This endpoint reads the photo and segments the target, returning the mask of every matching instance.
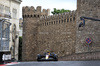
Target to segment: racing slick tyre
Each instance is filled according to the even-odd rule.
[[[58,56],[56,55],[54,55],[54,60],[57,61],[58,61]]]
[[[38,54],[37,57],[37,61],[40,61],[41,57],[42,56]]]

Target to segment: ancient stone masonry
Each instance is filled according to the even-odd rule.
[[[77,0],[77,9],[76,11],[72,11],[67,13],[58,14],[54,15],[48,15],[50,14],[50,10],[48,9],[41,9],[41,6],[39,6],[35,9],[33,6],[29,7],[27,6],[22,8],[23,14],[23,37],[22,54],[22,60],[25,61],[31,61],[36,60],[37,53],[38,54],[40,54],[46,52],[47,50],[54,51],[60,57],[68,55],[70,55],[78,53],[91,52],[100,51],[100,22],[98,21],[89,20],[85,20],[86,22],[84,27],[80,27],[83,29],[79,30],[80,28],[78,27],[81,21],[82,22],[79,17],[84,16],[99,19],[100,19],[100,0]],[[90,38],[91,38],[92,42],[89,46],[89,49],[85,39]]]
[[[44,46],[45,49],[38,48],[40,49],[40,51],[44,52],[44,51],[46,52],[48,50],[56,52],[59,56],[63,56],[69,54],[71,54],[75,52],[74,43],[75,45],[75,23],[76,25],[75,18],[75,11],[72,12],[59,14],[55,15],[42,17],[41,16],[40,21],[39,25],[40,23],[39,32],[39,39],[38,39],[40,42],[39,47],[40,47]]]
[[[23,55],[23,60],[27,60],[25,61],[29,60],[33,60],[36,59],[36,55],[38,51],[37,52],[38,48],[38,29],[39,31],[38,27],[39,29],[39,24],[40,16],[47,16],[49,12],[49,8],[48,10],[43,9],[42,13],[41,11],[41,7],[39,6],[35,9],[34,7],[30,7],[26,6],[27,7],[23,7],[23,23],[24,21],[23,26],[23,49],[22,47],[23,51],[22,53]]]
[[[23,54],[22,52],[23,56],[23,60],[33,60],[37,59],[35,58],[38,53],[42,53],[47,51],[48,50],[53,51],[59,55],[57,56],[62,56],[70,54],[75,53],[75,26],[76,23],[75,18],[76,15],[74,14],[77,12],[73,11],[68,13],[64,13],[55,15],[48,16],[49,14],[49,9],[45,10],[44,8],[42,12],[41,13],[41,8],[42,7],[38,6],[35,11],[34,7],[29,7],[25,6],[27,7],[23,7],[23,18],[24,22],[23,27],[24,25],[23,30]],[[33,56],[32,58],[28,58],[31,56]]]
[[[49,11],[51,11],[49,9],[45,10],[47,9],[43,9],[42,13],[41,10],[41,6],[39,6],[35,9],[32,5],[31,7],[25,6],[27,7],[23,7],[23,18],[30,18],[34,17],[47,16],[49,15]]]
[[[76,43],[76,48],[75,52],[78,53],[91,52],[96,51],[100,51],[100,21],[87,20],[86,18],[86,22],[85,20],[86,23],[84,28],[83,26],[83,30],[79,31],[81,30],[78,30],[78,27],[77,27],[76,32],[76,40],[77,38]],[[84,16],[93,18],[100,19],[100,0],[77,0],[77,14],[76,19],[77,17],[76,22],[76,27],[77,25],[78,26],[80,22],[82,22],[80,19],[81,16]],[[89,46],[89,50],[88,47],[88,43],[87,45],[86,40],[87,38],[91,38],[92,42]]]

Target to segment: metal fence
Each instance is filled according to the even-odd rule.
[[[9,45],[10,37],[9,39],[10,31],[10,25],[12,24],[5,19],[0,19],[0,51],[9,51]]]

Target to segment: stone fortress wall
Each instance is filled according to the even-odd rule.
[[[77,53],[92,52],[99,51],[99,33],[100,35],[99,30],[100,30],[99,28],[100,22],[94,21],[86,20],[86,24],[85,27],[82,27],[83,30],[80,31],[78,25],[79,27],[80,21],[81,23],[80,18],[82,16],[91,17],[99,19],[100,16],[98,15],[100,11],[99,0],[95,0],[95,2],[92,0],[92,3],[91,0],[77,0],[77,10],[72,12],[59,14],[53,15],[49,15],[51,10],[47,9],[48,10],[44,9],[42,11],[41,6],[39,6],[35,9],[33,6],[29,7],[28,6],[24,7],[23,8],[23,40],[22,51],[22,55],[23,61],[31,61],[36,60],[37,53],[38,54],[48,51],[46,50],[54,51],[60,57],[68,55],[71,55]],[[91,42],[90,47],[89,49],[92,51],[89,51],[86,43],[86,38],[91,38],[92,40],[92,44]],[[94,7],[96,8],[91,8]]]
[[[76,25],[75,16],[75,11],[71,11],[73,12],[65,13],[64,13],[56,15],[42,17],[40,18],[39,35],[38,33],[39,37],[38,36],[39,40],[38,38],[39,42],[39,50],[43,52],[46,52],[48,50],[53,51],[59,55],[57,56],[62,56],[70,54],[75,53],[75,47],[74,49],[75,43],[75,33],[76,35],[75,28],[75,23]],[[41,47],[43,47],[46,49],[41,49]]]
[[[24,20],[23,29],[23,54],[27,56],[23,57],[26,58],[31,57],[29,56],[35,53],[35,58],[38,53],[42,53],[47,51],[50,50],[48,51],[53,51],[59,55],[59,56],[63,56],[69,54],[75,53],[75,26],[76,23],[75,18],[76,15],[74,14],[77,12],[73,11],[68,13],[64,13],[56,15],[51,15],[50,17],[49,13],[48,15],[49,9],[45,10],[44,8],[42,12],[41,9],[41,8],[39,5],[35,11],[34,7],[27,7],[27,6],[23,8],[23,16]],[[29,59],[32,60],[32,58]],[[36,50],[33,50],[34,49]]]

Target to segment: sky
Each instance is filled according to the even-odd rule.
[[[20,18],[22,18],[22,7],[25,6],[34,6],[35,9],[37,6],[41,6],[43,10],[44,9],[50,9],[50,12],[53,11],[54,8],[59,9],[64,9],[68,10],[66,9],[71,10],[76,10],[76,8],[77,4],[76,6],[77,0],[22,0],[22,2],[20,6]],[[52,15],[51,12],[50,15]]]

